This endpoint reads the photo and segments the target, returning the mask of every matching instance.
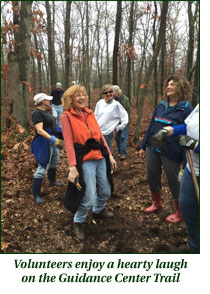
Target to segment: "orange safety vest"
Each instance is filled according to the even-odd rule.
[[[83,110],[85,115],[85,119],[76,113],[74,109],[70,107],[70,110],[65,112],[68,116],[70,120],[72,129],[73,137],[73,143],[78,143],[84,145],[88,139],[93,138],[97,141],[100,142],[101,136],[101,132],[98,124],[95,117],[94,113],[89,109],[85,107]],[[101,152],[98,148],[98,150],[92,150],[83,157],[83,162],[90,160],[95,160],[104,158],[103,157]]]

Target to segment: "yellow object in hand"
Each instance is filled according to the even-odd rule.
[[[64,141],[57,138],[56,137],[56,141],[54,145],[54,146],[60,149],[62,149],[64,146]]]

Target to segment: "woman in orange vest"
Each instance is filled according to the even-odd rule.
[[[62,100],[64,111],[61,118],[62,131],[69,164],[69,173],[68,178],[69,182],[74,184],[78,181],[78,177],[82,188],[82,198],[74,215],[73,224],[73,230],[76,237],[80,240],[84,240],[84,223],[89,211],[92,206],[93,208],[92,212],[95,219],[99,218],[102,219],[114,217],[113,213],[105,210],[105,207],[107,200],[111,195],[111,178],[107,176],[111,174],[111,169],[116,170],[116,163],[97,123],[94,113],[86,107],[87,95],[86,89],[80,85],[73,85],[65,91]]]

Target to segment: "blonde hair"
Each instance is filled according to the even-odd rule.
[[[87,92],[84,86],[78,85],[72,85],[74,86],[70,86],[64,93],[61,100],[64,110],[69,110],[71,106],[72,108],[73,106],[73,99],[81,94],[85,95],[88,100],[88,97]]]
[[[113,93],[118,92],[119,92],[120,95],[122,93],[122,91],[118,85],[113,85]]]

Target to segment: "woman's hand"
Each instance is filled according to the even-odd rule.
[[[174,134],[174,130],[171,126],[167,126],[167,127],[162,128],[166,130],[167,130],[167,136],[170,136]]]
[[[112,166],[114,172],[115,171],[117,170],[117,164],[113,156],[111,155],[109,155],[110,162]]]
[[[68,179],[71,183],[75,183],[75,180],[77,176],[79,176],[78,170],[77,170],[76,166],[72,166],[69,168],[69,172]]]

